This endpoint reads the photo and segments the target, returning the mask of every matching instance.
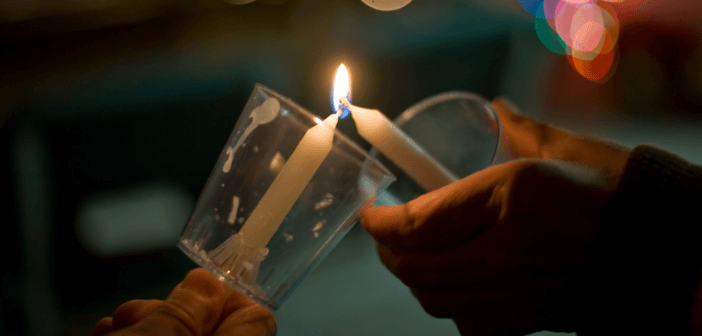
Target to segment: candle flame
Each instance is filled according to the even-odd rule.
[[[351,93],[350,90],[350,79],[349,74],[344,64],[341,64],[338,69],[336,74],[334,83],[333,87],[332,100],[332,107],[335,113],[341,112],[339,119],[345,118],[350,112],[346,106],[342,102],[343,98],[347,100],[347,103],[350,102]]]

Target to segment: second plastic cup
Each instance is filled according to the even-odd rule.
[[[274,310],[278,308],[294,289],[355,223],[358,217],[395,178],[386,168],[353,142],[330,125],[329,120],[323,121],[288,99],[265,87],[257,84],[204,189],[178,244],[179,248],[198,264],[206,268],[239,291]]]
[[[457,91],[453,91],[436,95],[423,100],[409,108],[394,120],[395,125],[408,135],[428,153],[456,176],[462,178],[494,164],[503,163],[515,157],[510,152],[501,130],[499,119],[490,102],[473,93]],[[370,154],[377,157],[397,176],[397,181],[390,186],[386,192],[378,197],[378,205],[395,205],[405,203],[427,192],[423,189],[375,149],[371,149]]]

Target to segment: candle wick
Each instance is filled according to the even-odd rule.
[[[340,104],[344,106],[344,107],[348,109],[350,104],[347,97],[346,96],[342,96],[339,100]]]
[[[335,106],[335,111],[336,113],[340,113],[339,119],[343,119],[349,115],[351,114],[350,109],[351,103],[350,105],[348,94],[345,96],[343,96],[338,99],[338,106],[339,107]]]

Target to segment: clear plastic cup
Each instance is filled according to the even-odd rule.
[[[257,84],[205,186],[193,213],[182,234],[178,246],[186,255],[236,289],[273,310],[277,309],[297,286],[354,224],[362,211],[374,202],[379,192],[385,189],[395,178],[391,172],[355,143],[327,123],[335,117],[323,121],[289,99],[261,85]]]
[[[473,93],[457,91],[453,91],[436,95],[423,100],[408,109],[395,119],[394,123],[428,153],[456,176],[462,178],[489,166],[505,162],[514,158],[502,133],[498,117],[489,101]],[[370,152],[372,156],[377,157],[397,176],[397,181],[378,197],[377,205],[394,205],[406,203],[426,192],[400,169],[373,147]]]

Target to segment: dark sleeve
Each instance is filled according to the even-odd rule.
[[[702,167],[694,165],[672,154],[650,146],[638,146],[632,151],[616,193],[603,214],[596,242],[592,247],[588,261],[587,289],[583,292],[581,317],[578,321],[578,335],[687,335],[691,305],[695,291],[700,283],[700,270],[702,266]]]

